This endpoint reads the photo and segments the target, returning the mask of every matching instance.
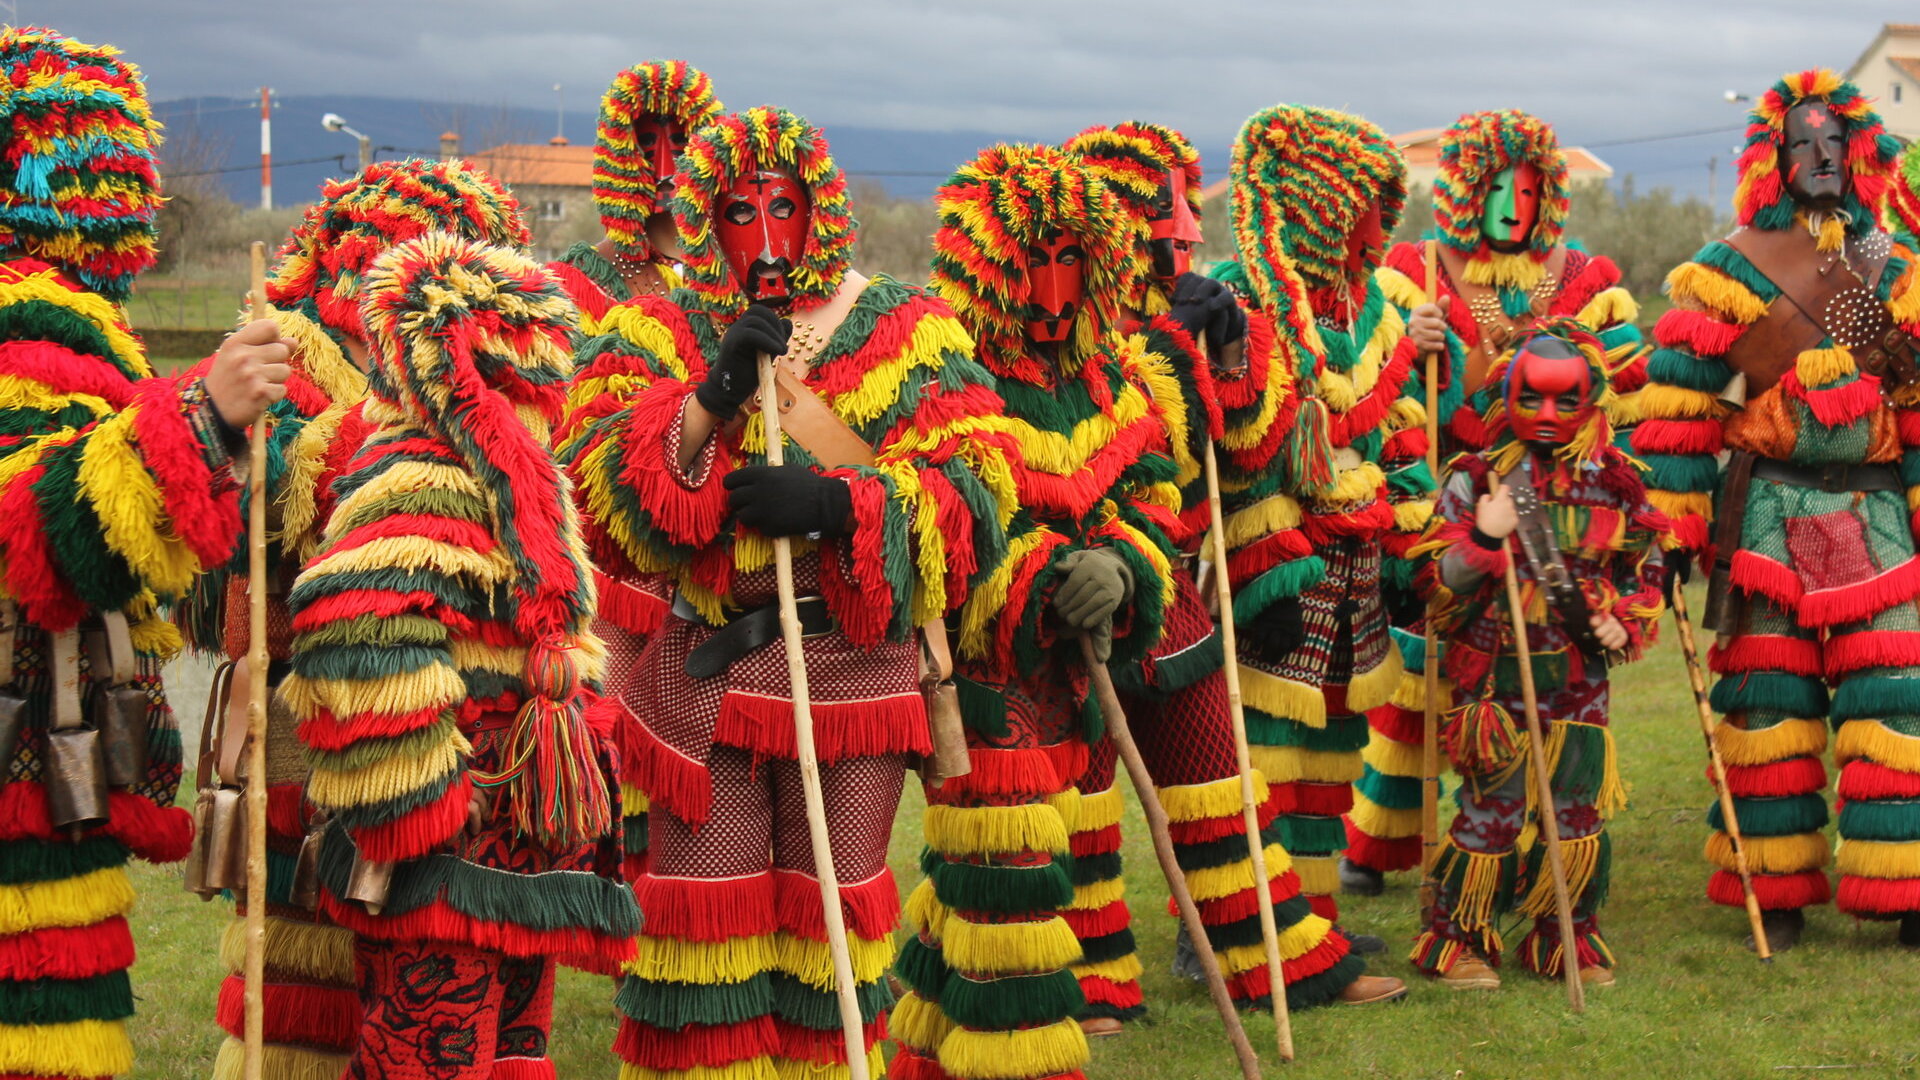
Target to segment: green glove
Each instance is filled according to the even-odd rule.
[[[1063,576],[1053,595],[1053,604],[1057,615],[1068,628],[1093,637],[1096,656],[1104,662],[1111,652],[1113,618],[1119,607],[1130,599],[1133,591],[1132,573],[1120,555],[1111,549],[1099,548],[1070,552],[1059,563]]]

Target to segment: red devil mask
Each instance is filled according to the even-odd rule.
[[[650,114],[638,117],[633,124],[634,138],[639,157],[646,163],[655,179],[658,198],[656,205],[662,204],[672,191],[677,157],[685,148],[688,138],[685,128],[667,118]]]
[[[1495,250],[1508,252],[1517,251],[1526,244],[1538,219],[1543,181],[1543,174],[1539,167],[1530,162],[1522,162],[1495,174],[1489,182],[1482,222],[1482,232]]]
[[[1556,338],[1537,335],[1526,343],[1514,357],[1506,381],[1505,404],[1511,428],[1517,438],[1529,444],[1559,446],[1570,442],[1595,412],[1598,395],[1587,360],[1573,344]]]
[[[1378,265],[1380,253],[1386,242],[1382,206],[1377,202],[1372,202],[1348,235],[1346,265],[1348,283],[1364,283],[1371,270]]]
[[[745,297],[750,301],[776,306],[792,299],[791,271],[805,249],[810,227],[811,198],[803,182],[783,171],[761,171],[745,172],[720,196],[715,222],[715,237]]]
[[[1085,288],[1085,252],[1077,239],[1056,228],[1041,242],[1027,246],[1027,279],[1028,289],[1027,322],[1028,334],[1035,342],[1059,342],[1068,339],[1075,318],[1082,308]]]
[[[1192,269],[1192,248],[1203,238],[1187,198],[1188,176],[1183,168],[1169,170],[1167,182],[1160,187],[1149,208],[1149,258],[1152,275],[1164,282],[1172,282]]]

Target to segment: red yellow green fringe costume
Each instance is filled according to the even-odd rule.
[[[729,521],[723,479],[732,469],[764,461],[764,430],[756,413],[739,429],[718,431],[686,472],[676,460],[682,415],[721,335],[746,304],[708,225],[719,196],[742,172],[791,169],[812,195],[811,235],[795,276],[798,311],[816,308],[844,287],[860,289],[850,311],[811,363],[806,382],[877,453],[875,466],[829,470],[850,484],[856,528],[847,538],[794,541],[797,588],[823,596],[837,627],[805,643],[822,776],[873,1070],[879,1072],[900,895],[884,858],[908,755],[930,751],[912,628],[957,607],[1002,562],[1014,495],[1000,439],[989,428],[1001,406],[960,325],[937,295],[880,275],[860,287],[847,266],[852,234],[843,178],[820,131],[784,109],[758,108],[720,118],[697,134],[682,160],[675,211],[687,256],[688,288],[614,309],[574,386],[567,453],[596,561],[611,574],[665,574],[683,600],[708,616],[773,602],[772,544]],[[776,643],[748,652],[711,679],[688,677],[683,662],[710,628],[675,617],[654,636],[631,688],[603,705],[620,734],[627,781],[652,795],[650,854],[636,891],[648,918],[617,1003],[623,1015],[616,1047],[626,1080],[846,1074],[821,902],[797,783],[791,693],[784,653]],[[803,447],[788,445],[789,462],[811,462]]]
[[[1436,630],[1448,642],[1443,664],[1453,692],[1442,726],[1442,746],[1461,775],[1458,807],[1435,862],[1436,898],[1409,957],[1424,973],[1446,974],[1469,949],[1498,967],[1505,947],[1498,925],[1505,916],[1531,917],[1534,925],[1516,949],[1522,968],[1547,976],[1559,974],[1565,955],[1537,816],[1549,801],[1559,829],[1573,908],[1577,968],[1611,968],[1615,962],[1596,921],[1610,885],[1611,845],[1604,823],[1626,802],[1610,728],[1608,668],[1582,652],[1539,586],[1535,568],[1522,557],[1516,563],[1552,782],[1548,794],[1538,792],[1524,732],[1524,711],[1503,574],[1519,542],[1489,549],[1473,541],[1476,500],[1489,490],[1488,472],[1510,473],[1532,456],[1531,477],[1568,568],[1593,612],[1612,614],[1629,633],[1624,659],[1634,660],[1654,638],[1664,609],[1660,547],[1669,523],[1648,501],[1635,461],[1617,448],[1605,412],[1607,388],[1587,429],[1547,462],[1512,437],[1499,399],[1484,417],[1496,443],[1489,451],[1457,456],[1420,550],[1435,557],[1428,586],[1436,592]],[[1581,350],[1597,387],[1607,386],[1600,340],[1573,322],[1543,324]],[[1509,351],[1488,372],[1496,395],[1512,363]]]
[[[1383,547],[1394,533],[1413,533],[1423,525],[1427,507],[1418,497],[1417,433],[1425,417],[1419,404],[1401,397],[1416,355],[1400,309],[1386,297],[1377,252],[1369,252],[1357,277],[1347,268],[1348,235],[1373,205],[1380,207],[1383,232],[1390,233],[1404,203],[1404,162],[1382,131],[1363,119],[1317,108],[1279,104],[1252,116],[1236,141],[1229,172],[1234,234],[1247,291],[1278,328],[1301,378],[1313,380],[1316,407],[1302,412],[1306,423],[1324,424],[1333,466],[1306,454],[1231,499],[1236,518],[1227,523],[1238,618],[1283,599],[1301,604],[1305,640],[1285,656],[1272,656],[1252,639],[1240,651],[1241,678],[1256,766],[1278,787],[1280,835],[1316,914],[1337,919],[1337,861],[1347,839],[1341,816],[1349,810],[1367,736],[1366,712],[1389,701],[1401,677],[1401,658],[1390,642],[1382,595]],[[1408,488],[1396,507],[1386,467]],[[1297,537],[1285,544],[1264,537],[1297,529]]]
[[[1056,635],[1050,604],[1069,552],[1107,548],[1129,565],[1136,592],[1115,618],[1113,652],[1117,664],[1139,664],[1159,636],[1173,596],[1171,531],[1178,501],[1164,415],[1180,396],[1157,397],[1147,384],[1149,358],[1118,336],[1120,307],[1142,258],[1112,193],[1056,148],[1004,144],[982,151],[939,190],[932,283],[974,335],[979,361],[994,375],[1007,405],[998,427],[1021,507],[1008,530],[1008,554],[962,608],[957,667],[974,771],[927,790],[925,878],[907,901],[910,931],[897,971],[909,990],[895,1011],[896,1074],[906,1080],[1080,1077],[1088,1050],[1076,1017],[1084,1011],[1083,981],[1105,978],[1117,987],[1138,975],[1130,945],[1117,966],[1088,965],[1081,980],[1071,966],[1083,958],[1078,934],[1096,941],[1125,929],[1126,911],[1116,870],[1109,878],[1100,851],[1087,852],[1102,881],[1076,881],[1070,835],[1083,808],[1075,787],[1103,730],[1077,643]],[[1086,253],[1085,301],[1055,354],[1045,354],[1026,338],[1025,249],[1056,229],[1073,238]],[[1116,833],[1119,816],[1096,795],[1091,808]]]
[[[300,564],[316,554],[334,505],[333,486],[371,429],[359,407],[366,394],[366,377],[352,362],[341,343],[366,338],[358,304],[362,284],[375,259],[393,246],[433,230],[462,233],[479,242],[524,246],[530,239],[515,202],[493,179],[457,163],[409,161],[377,164],[352,179],[330,182],[281,250],[268,278],[268,299],[283,336],[295,340],[286,398],[269,408],[268,490],[279,519],[268,540],[269,573],[282,584],[269,594],[269,651],[276,669],[285,669],[293,644],[285,595]],[[293,717],[277,700],[269,712],[269,907],[266,961],[265,1080],[332,1080],[345,1069],[360,1021],[351,934],[290,901],[296,858],[312,822],[303,794],[307,771]],[[176,607],[175,618],[196,648],[229,658],[245,658],[248,647],[247,590],[243,563],[235,562],[199,578],[189,599]],[[226,1035],[212,1073],[217,1080],[238,1080],[242,1066],[242,979],[244,909],[243,904],[221,938],[221,955],[230,972],[220,991],[217,1018]]]
[[[129,974],[135,952],[127,918],[136,898],[124,867],[130,856],[165,863],[184,858],[191,842],[191,818],[173,803],[181,774],[180,738],[160,683],[160,662],[179,648],[179,635],[156,615],[156,598],[178,596],[201,570],[225,562],[241,529],[226,448],[218,437],[203,443],[196,431],[212,431],[211,406],[197,380],[156,379],[120,308],[136,275],[153,264],[160,192],[155,167],[156,130],[138,71],[109,47],[86,45],[45,29],[0,30],[0,65],[10,89],[0,105],[0,342],[0,405],[5,417],[0,457],[0,585],[21,620],[6,681],[26,697],[24,722],[0,791],[0,1061],[0,1076],[102,1078],[133,1069],[126,1023],[135,1010]],[[127,613],[139,659],[136,681],[150,700],[147,768],[139,783],[109,794],[109,821],[76,834],[52,825],[43,779],[52,709],[50,638],[104,612]],[[78,694],[89,695],[94,679],[83,660]]]
[[[669,289],[681,283],[669,257],[655,248],[646,231],[650,219],[669,210],[658,188],[651,161],[636,142],[634,121],[651,116],[667,118],[681,126],[689,135],[724,111],[721,103],[714,95],[709,75],[684,61],[653,59],[618,72],[601,98],[592,177],[592,198],[607,236],[622,262],[649,264]],[[584,327],[591,332],[614,304],[633,299],[621,267],[601,253],[593,243],[575,243],[551,268],[581,310]]]
[[[1797,465],[1898,466],[1900,490],[1828,492],[1754,476],[1737,550],[1715,552],[1742,598],[1741,620],[1721,629],[1711,656],[1714,707],[1726,714],[1716,737],[1726,762],[1759,903],[1768,910],[1795,909],[1828,901],[1824,752],[1833,724],[1839,779],[1838,908],[1857,917],[1893,920],[1920,908],[1920,683],[1920,626],[1914,615],[1920,582],[1909,512],[1920,492],[1920,406],[1913,386],[1891,387],[1856,367],[1853,351],[1829,341],[1800,353],[1780,382],[1726,416],[1714,398],[1735,372],[1749,327],[1786,305],[1779,288],[1730,245],[1716,240],[1667,278],[1674,308],[1657,323],[1642,422],[1632,444],[1648,465],[1651,498],[1675,520],[1674,545],[1705,558],[1722,476],[1714,456],[1724,449]],[[1738,224],[1757,230],[1809,229],[1818,257],[1873,238],[1897,152],[1865,95],[1829,70],[1788,75],[1765,94],[1751,115],[1735,199]],[[1840,214],[1813,221],[1786,193],[1776,165],[1787,111],[1806,100],[1822,100],[1847,129],[1850,188]],[[1904,333],[1920,331],[1920,302],[1911,250],[1894,243],[1876,297]],[[1705,855],[1716,867],[1707,895],[1722,905],[1743,903],[1730,846],[1714,809]]]
[[[362,320],[374,362],[363,412],[373,429],[336,483],[325,543],[291,590],[293,669],[280,694],[297,718],[309,761],[308,799],[327,814],[318,862],[321,915],[353,931],[363,1010],[349,1072],[407,1080],[552,1080],[545,1051],[556,957],[604,967],[630,957],[639,916],[620,878],[616,814],[596,740],[569,707],[598,678],[600,645],[585,630],[595,604],[585,552],[564,478],[548,452],[550,427],[561,418],[576,310],[544,269],[512,250],[434,232],[382,254],[361,284]],[[391,885],[378,912],[347,897],[356,859],[391,863]]]
[[[1609,413],[1620,435],[1638,420],[1635,391],[1644,378],[1643,357],[1616,349],[1638,345],[1637,308],[1612,260],[1568,245],[1563,235],[1569,202],[1566,164],[1552,126],[1517,109],[1464,114],[1442,137],[1439,171],[1435,185],[1436,236],[1393,246],[1385,262],[1395,277],[1387,291],[1395,304],[1409,310],[1431,297],[1451,297],[1448,352],[1442,362],[1438,401],[1443,457],[1484,449],[1489,441],[1480,415],[1487,402],[1467,390],[1469,355],[1480,351],[1472,370],[1480,373],[1502,349],[1485,332],[1444,261],[1436,259],[1437,292],[1426,274],[1426,245],[1438,244],[1465,262],[1468,282],[1493,286],[1503,313],[1519,322],[1568,316],[1595,330],[1610,355],[1630,355],[1628,366],[1609,373],[1615,390]],[[1425,707],[1424,600],[1413,587],[1414,561],[1402,558],[1387,574],[1393,639],[1402,656],[1404,673],[1391,701],[1368,712],[1370,736],[1347,825],[1349,861],[1382,873],[1415,868],[1420,863],[1421,751]],[[1512,254],[1492,250],[1481,232],[1489,184],[1497,173],[1524,162],[1536,166],[1542,175],[1540,212],[1526,249]],[[1405,394],[1425,411],[1425,360],[1415,360]],[[1393,480],[1397,497],[1414,489],[1415,472],[1403,471]],[[1547,273],[1547,262],[1562,248],[1565,268],[1556,276]],[[1425,435],[1406,431],[1399,439],[1425,447]],[[1388,541],[1404,557],[1408,538]],[[1417,468],[1430,493],[1436,480]]]
[[[1257,908],[1260,889],[1252,879],[1218,633],[1188,566],[1174,573],[1174,595],[1159,639],[1142,662],[1115,671],[1127,713],[1172,824],[1175,845],[1235,999],[1259,1002],[1270,992]],[[1218,373],[1185,329],[1169,316],[1169,287],[1141,272],[1124,306],[1128,346],[1148,358],[1155,397],[1163,402],[1180,497],[1181,536],[1191,554],[1208,519],[1203,464],[1206,439],[1213,439],[1230,482],[1250,483],[1245,462],[1264,468],[1298,418],[1300,398],[1293,370],[1265,318],[1255,318],[1243,369]],[[1088,1003],[1084,1014],[1130,1018],[1141,1010],[1137,978],[1115,979],[1109,963],[1133,952],[1124,898],[1116,896],[1106,907],[1088,908],[1079,899],[1120,878],[1119,792],[1114,789],[1114,753],[1109,745],[1094,751],[1095,768],[1081,778],[1081,817],[1072,836],[1077,904],[1063,914],[1080,938],[1085,956],[1075,970]],[[1129,122],[1082,131],[1064,147],[1116,195],[1136,237],[1145,232],[1149,205],[1173,168],[1185,170],[1190,209],[1199,220],[1200,156],[1181,133],[1156,124]],[[1345,962],[1346,941],[1322,922],[1304,923],[1310,911],[1284,858],[1271,858],[1267,888],[1280,931],[1289,1004],[1297,1009],[1329,999],[1359,972],[1359,959]],[[1280,804],[1275,791],[1261,809],[1260,822],[1275,845]],[[1303,545],[1294,529],[1289,536],[1269,542]],[[1256,791],[1272,791],[1256,769]]]

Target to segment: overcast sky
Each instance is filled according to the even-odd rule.
[[[558,80],[570,108],[589,109],[613,71],[647,57],[679,57],[705,68],[730,107],[772,102],[795,108],[830,130],[835,123],[901,128],[986,130],[1055,141],[1088,124],[1132,117],[1172,122],[1205,146],[1223,146],[1250,112],[1280,100],[1349,108],[1393,131],[1444,124],[1465,110],[1519,105],[1554,121],[1568,142],[1601,142],[1740,124],[1742,111],[1721,99],[1725,90],[1758,91],[1789,68],[1851,65],[1885,20],[1920,18],[1920,6],[1888,0],[1456,0],[1446,3],[1400,0],[1164,0],[783,0],[779,3],[714,0],[251,0],[17,0],[17,21],[50,24],[84,40],[113,42],[145,70],[153,98],[244,94],[265,83],[285,93],[352,93],[550,107]]]

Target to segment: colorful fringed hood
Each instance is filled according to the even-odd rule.
[[[1470,259],[1469,276],[1503,284],[1522,271],[1516,268],[1497,274],[1494,266],[1522,258],[1538,267],[1562,241],[1569,206],[1567,166],[1554,129],[1544,121],[1518,110],[1508,109],[1464,114],[1441,138],[1439,172],[1434,187],[1435,215],[1443,242]],[[1490,180],[1500,171],[1529,163],[1540,170],[1542,187],[1537,220],[1525,251],[1504,257],[1486,245],[1482,230]],[[1532,282],[1512,281],[1526,288]]]
[[[1004,144],[988,148],[964,166],[935,194],[940,222],[934,237],[931,282],[975,339],[980,359],[997,375],[1034,383],[1047,382],[1046,363],[1027,345],[1026,246],[1042,242],[1049,231],[1059,229],[1078,240],[1086,255],[1085,300],[1059,355],[1063,370],[1075,370],[1118,331],[1121,309],[1145,270],[1144,251],[1120,202],[1104,182],[1056,148],[1029,144]]]
[[[1519,461],[1526,448],[1514,437],[1505,404],[1515,353],[1534,337],[1552,337],[1572,345],[1587,363],[1590,385],[1594,390],[1592,417],[1575,438],[1555,450],[1555,461],[1575,471],[1593,471],[1612,459],[1605,451],[1613,444],[1613,429],[1608,417],[1615,402],[1615,389],[1609,373],[1622,357],[1609,355],[1599,338],[1588,328],[1572,318],[1552,318],[1541,323],[1517,341],[1489,366],[1485,383],[1487,403],[1482,420],[1492,440],[1488,454],[1503,474]],[[1632,352],[1634,345],[1622,346],[1620,353]]]
[[[1738,181],[1735,193],[1736,224],[1773,231],[1791,226],[1799,210],[1777,169],[1787,114],[1797,105],[1810,100],[1822,100],[1847,125],[1849,189],[1835,220],[1844,221],[1847,234],[1858,235],[1879,227],[1879,210],[1886,198],[1900,149],[1898,141],[1886,132],[1870,101],[1857,86],[1828,69],[1812,69],[1783,77],[1761,97],[1749,116],[1746,145],[1738,161]]]
[[[436,231],[488,244],[523,248],[532,242],[516,199],[488,174],[460,162],[408,160],[376,163],[354,177],[330,182],[282,247],[267,283],[268,300],[276,307],[303,315],[326,328],[330,334],[366,338],[360,307],[364,278],[373,262],[396,245]]]
[[[1236,243],[1263,307],[1284,290],[1273,268],[1289,261],[1311,290],[1356,286],[1345,265],[1348,237],[1372,204],[1380,205],[1383,235],[1390,235],[1400,219],[1406,198],[1404,158],[1383,131],[1366,119],[1324,108],[1282,104],[1250,116],[1235,142],[1229,169],[1232,224]],[[1368,275],[1380,264],[1378,256],[1370,253],[1364,269]]]
[[[707,74],[681,60],[648,60],[616,74],[601,100],[593,168],[593,199],[604,229],[618,250],[637,259],[650,259],[655,253],[645,231],[648,218],[667,209],[660,205],[653,169],[635,143],[634,121],[647,116],[665,117],[682,126],[690,135],[723,112]]]
[[[847,198],[845,175],[833,159],[825,135],[802,117],[776,106],[762,106],[720,116],[693,134],[679,164],[672,206],[685,258],[686,299],[689,307],[729,320],[745,309],[747,301],[721,248],[712,224],[717,200],[741,175],[760,170],[789,170],[807,186],[811,201],[810,232],[801,256],[789,276],[795,291],[793,311],[806,311],[825,303],[838,289],[850,264],[855,225]]]
[[[156,164],[160,124],[153,118],[139,70],[111,47],[84,44],[42,27],[0,29],[0,68],[8,79],[0,100],[0,238],[0,260],[25,256],[49,262],[77,278],[86,288],[118,303],[127,299],[134,277],[154,264],[157,253],[157,213],[162,202]]]
[[[1920,143],[1908,147],[1901,157],[1899,170],[1888,185],[1886,200],[1887,204],[1886,227],[1904,235],[1904,242],[1911,247],[1920,237]]]
[[[1181,131],[1157,124],[1129,120],[1111,127],[1099,125],[1084,130],[1065,143],[1064,151],[1079,158],[1089,172],[1107,185],[1136,229],[1145,232],[1154,199],[1170,171],[1178,169],[1185,173],[1187,205],[1196,223],[1201,219],[1202,162],[1199,153]],[[1137,274],[1126,305],[1138,314],[1153,315],[1167,310],[1169,298],[1150,273]]]

